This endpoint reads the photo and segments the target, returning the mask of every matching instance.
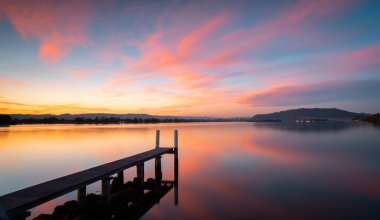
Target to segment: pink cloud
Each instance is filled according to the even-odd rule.
[[[159,41],[163,35],[163,33],[159,31],[148,36],[145,41],[141,44],[140,48],[142,51],[149,50],[153,47],[156,47],[158,45]]]
[[[327,16],[337,12],[347,7],[352,6],[352,1],[328,1],[322,0],[320,1],[300,1],[291,8],[272,20],[260,25],[248,28],[242,28],[231,32],[222,36],[218,42],[219,45],[223,45],[220,49],[216,51],[204,61],[204,66],[213,66],[227,64],[235,64],[246,54],[256,52],[266,47],[270,46],[270,42],[277,38],[289,36],[298,36],[303,33],[301,31],[304,27],[312,24]]]
[[[169,29],[162,29],[162,26],[155,32],[149,35],[141,42],[134,42],[141,52],[141,56],[136,58],[129,57],[125,59],[127,69],[124,71],[120,71],[113,77],[117,80],[143,80],[152,76],[168,78],[176,84],[175,88],[181,88],[186,90],[191,89],[195,89],[209,86],[219,78],[205,73],[195,68],[201,63],[200,58],[209,44],[208,40],[212,39],[222,26],[230,22],[232,16],[231,13],[224,12],[213,16],[209,16],[199,25],[180,31],[175,31],[182,28],[175,26],[169,26]],[[175,37],[169,34],[177,32]],[[173,21],[178,19],[171,18]]]
[[[43,63],[56,63],[70,53],[75,46],[84,46],[88,44],[87,33],[87,26],[93,11],[87,1],[67,1],[58,3],[49,1],[25,1],[17,0],[15,1],[3,2],[2,6],[0,10],[9,20],[15,28],[18,34],[24,39],[34,37],[40,40],[41,44],[39,52],[39,57]]]
[[[232,100],[234,95],[245,90],[235,86],[226,85],[222,80],[235,77],[225,72],[224,67],[243,68],[241,64],[245,62],[253,62],[245,56],[259,52],[269,46],[272,41],[279,38],[297,35],[305,26],[309,26],[322,19],[327,19],[329,15],[338,12],[347,6],[351,6],[351,1],[343,3],[336,1],[300,1],[268,22],[254,27],[235,29],[229,26],[239,15],[232,10],[215,13],[199,18],[194,24],[187,20],[183,21],[184,16],[179,13],[171,13],[166,12],[160,18],[155,32],[148,34],[140,41],[134,41],[133,45],[137,47],[140,53],[138,57],[124,57],[125,69],[116,71],[107,84],[107,89],[111,85],[117,86],[118,82],[133,84],[140,81],[148,80],[152,77],[163,79],[164,82],[146,86],[144,91],[154,93],[168,94],[175,93],[188,97],[193,97],[192,94],[202,94],[203,98],[191,99],[191,105],[202,105],[213,100]],[[198,15],[197,11],[190,7],[184,13],[192,12]],[[116,95],[125,89],[112,88]],[[248,75],[254,75],[258,71],[249,71]],[[250,67],[254,69],[263,69],[259,67],[255,68],[251,63]]]
[[[245,104],[258,107],[263,106],[289,106],[313,104],[341,101],[354,100],[369,100],[372,98],[376,98],[376,94],[380,93],[380,89],[378,86],[380,80],[354,81],[340,81],[337,80],[333,81],[324,81],[316,83],[297,85],[278,85],[262,90],[248,92],[240,95],[239,102]]]
[[[369,60],[373,61],[376,58],[380,57],[380,44],[376,44],[374,45],[370,45],[366,47],[362,48],[347,54],[344,58],[345,59],[348,61],[354,62],[357,61],[365,61]]]
[[[219,28],[224,25],[230,20],[230,16],[227,14],[222,14],[217,16],[216,16],[207,21],[202,25],[194,31],[187,34],[187,35],[183,36],[177,47],[178,49],[178,53],[180,57],[186,57],[190,56],[199,51],[201,45],[205,43],[205,40]]]
[[[346,53],[342,55],[336,59],[339,65],[334,69],[342,73],[361,73],[366,71],[377,70],[380,66],[380,44],[374,44],[376,45],[371,45]]]
[[[92,75],[100,74],[100,73],[99,69],[93,68],[64,68],[63,71],[68,74],[70,75],[77,80],[83,80],[87,77],[91,76]]]
[[[324,16],[328,16],[341,10],[347,7],[352,6],[353,0],[346,1],[332,0],[325,0],[313,1],[301,0],[288,12],[284,16],[285,19],[278,22],[283,23],[294,23],[305,22],[304,19],[311,19],[311,20],[324,18]]]
[[[244,28],[227,32],[220,29],[230,23],[233,14],[231,11],[217,14],[206,19],[197,27],[184,32],[187,29],[179,26],[170,26],[166,30],[161,25],[158,31],[148,36],[145,41],[140,44],[139,48],[142,52],[142,56],[134,60],[129,58],[128,63],[129,69],[140,72],[153,71],[169,68],[177,68],[188,65],[212,68],[238,64],[245,54],[254,52],[267,46],[274,39],[284,35],[297,33],[303,24],[307,23],[307,20],[316,20],[340,10],[349,3],[343,4],[337,1],[301,1],[273,20],[261,25],[250,28]],[[176,33],[177,38],[169,35],[169,34]],[[170,17],[170,20],[179,20],[175,17]],[[215,37],[220,36],[219,40]],[[181,16],[175,13],[175,16]]]
[[[331,78],[340,78],[343,76],[352,76],[360,74],[375,73],[380,67],[380,61],[378,58],[380,55],[380,43],[374,43],[365,46],[353,49],[348,50],[344,50],[336,52],[330,52],[313,56],[310,60],[306,61],[305,66],[311,65],[315,67],[311,71],[310,68],[301,67],[303,76],[309,75],[315,77],[321,76],[323,74],[327,74],[324,76]],[[297,77],[299,77],[299,73]]]

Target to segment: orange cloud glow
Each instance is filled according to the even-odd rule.
[[[41,45],[39,53],[39,58],[45,62],[51,63],[55,63],[57,62],[65,56],[67,55],[68,51],[64,51],[53,45],[49,44],[45,44]]]
[[[28,86],[28,83],[24,81],[8,79],[9,78],[0,78],[0,85],[5,86],[12,86],[20,88],[24,88]]]
[[[3,101],[0,100],[0,106],[1,104],[0,112],[4,114],[12,114],[16,113],[23,114],[63,114],[69,112],[75,113],[94,112],[112,112],[110,109],[106,108],[99,108],[97,107],[93,108],[89,107],[85,107],[81,105],[75,104],[51,105],[44,105],[32,104],[22,103]]]

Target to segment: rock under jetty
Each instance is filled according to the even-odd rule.
[[[111,195],[110,203],[107,203],[105,197],[94,194],[88,194],[84,202],[80,203],[76,201],[69,201],[62,205],[57,206],[52,214],[41,214],[33,219],[35,220],[90,220],[124,219],[135,219],[140,217],[145,212],[154,204],[173,187],[173,184],[167,184],[157,183],[154,179],[150,178],[142,185],[137,178],[124,184],[121,179],[115,178],[112,182]]]

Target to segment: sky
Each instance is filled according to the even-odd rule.
[[[278,1],[246,0],[226,1],[222,0],[164,1],[69,0],[65,1],[0,0],[0,113],[10,114],[115,113],[145,113],[157,115],[205,116],[224,117],[243,116],[304,107],[339,108],[351,111],[373,113],[380,111],[380,0],[324,0]]]

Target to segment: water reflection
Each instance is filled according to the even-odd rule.
[[[321,132],[325,133],[338,132],[342,132],[349,129],[360,127],[364,127],[369,125],[368,123],[364,123],[345,121],[322,121],[320,122],[316,122],[304,123],[306,122],[299,123],[295,123],[287,122],[289,123],[281,122],[254,122],[253,125],[254,126],[260,129],[264,129],[266,128],[298,132]]]
[[[222,124],[212,128],[193,130],[185,129],[186,146],[181,152],[181,202],[181,211],[161,206],[144,216],[147,219],[156,219],[168,212],[181,219],[228,219],[232,218],[245,219],[249,218],[268,219],[321,219],[354,218],[369,219],[379,217],[376,211],[380,206],[380,191],[375,187],[380,183],[379,168],[380,151],[379,146],[378,132],[370,127],[354,127],[338,133],[334,132],[305,133],[274,129],[257,129],[247,124]]]
[[[306,132],[297,128],[257,125],[250,123],[194,123],[190,124],[178,124],[95,127],[39,128],[37,133],[31,128],[16,129],[11,127],[6,137],[0,135],[0,182],[0,192],[5,193],[10,189],[28,185],[37,178],[43,179],[56,178],[56,173],[63,174],[121,158],[153,147],[155,129],[161,129],[162,146],[172,146],[172,131],[177,128],[180,132],[179,206],[174,206],[173,201],[176,193],[172,190],[156,205],[144,215],[143,219],[294,219],[380,219],[380,153],[380,145],[379,130],[370,125],[333,125],[329,127],[310,129]],[[164,179],[174,178],[173,161],[164,159],[162,163]],[[19,157],[19,162],[12,161]],[[10,155],[8,159],[3,153]]]

